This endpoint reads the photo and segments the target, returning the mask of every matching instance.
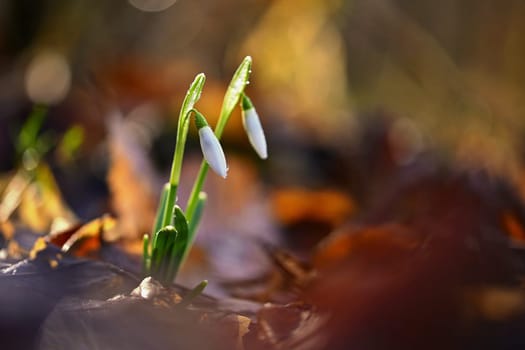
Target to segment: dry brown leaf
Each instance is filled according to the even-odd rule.
[[[47,243],[45,239],[41,237],[35,241],[35,242],[29,254],[29,258],[32,260],[34,260],[37,256],[39,252],[44,250],[47,246]]]
[[[103,216],[95,219],[83,225],[76,225],[76,226],[61,232],[57,232],[49,235],[48,240],[55,245],[60,246],[62,251],[81,257],[85,257],[91,255],[100,249],[102,241],[108,232],[115,230],[117,224],[116,220],[108,215]]]
[[[153,170],[145,151],[135,139],[133,135],[126,126],[126,122],[118,115],[113,115],[109,123],[109,148],[111,164],[107,178],[112,197],[111,202],[113,208],[119,217],[119,231],[122,237],[135,238],[141,237],[144,232],[149,232],[155,216],[156,206],[156,189]]]
[[[471,317],[481,317],[489,320],[500,321],[511,318],[524,312],[525,310],[525,291],[521,288],[485,287],[467,291],[465,294],[465,302],[467,310],[471,315]]]
[[[274,194],[272,200],[275,215],[280,222],[284,224],[291,224],[305,219],[315,221],[328,222],[335,226],[339,224],[346,219],[356,210],[356,204],[349,196],[337,191],[328,189],[316,191],[312,190],[293,188],[281,189]]]
[[[261,345],[254,347],[257,349],[269,348],[280,349],[321,349],[323,343],[322,338],[324,335],[319,332],[319,327],[323,323],[323,319],[314,311],[312,306],[300,302],[283,305],[267,304],[258,311],[257,318],[257,336],[265,345],[261,347]]]
[[[24,190],[21,196],[19,208],[19,214],[21,221],[28,225],[31,229],[37,232],[43,232],[48,230],[55,219],[61,218],[71,223],[76,222],[76,217],[64,201],[54,177],[49,167],[42,162],[35,170],[35,179]]]
[[[5,239],[9,240],[13,238],[15,232],[15,228],[12,222],[8,220],[3,222],[1,220],[0,223],[0,233],[4,238]]]
[[[507,211],[502,214],[502,225],[505,232],[509,235],[511,239],[517,242],[525,243],[525,229],[522,224],[519,220],[516,215],[509,211]]]
[[[238,322],[238,331],[237,346],[238,350],[242,350],[244,349],[243,338],[249,331],[249,329],[251,322],[250,318],[240,315],[236,315],[236,318]]]
[[[227,281],[222,283],[229,291],[235,297],[263,302],[269,301],[282,303],[295,300],[300,289],[308,285],[316,275],[316,271],[307,263],[298,259],[298,258],[286,251],[277,247],[266,244],[264,247],[266,253],[273,263],[273,267],[264,273],[253,278],[242,280]]]
[[[12,176],[3,192],[2,197],[0,204],[0,221],[3,222],[7,221],[11,215],[16,209],[19,205],[24,192],[27,188],[30,183],[30,179],[26,172],[20,170],[13,176]]]
[[[349,259],[364,259],[371,263],[380,264],[395,260],[415,250],[422,242],[422,238],[418,236],[408,228],[398,224],[386,224],[382,225],[361,228],[355,227],[345,227],[333,233],[320,243],[313,259],[315,268],[323,269],[329,267],[331,268]]]

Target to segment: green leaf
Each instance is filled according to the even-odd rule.
[[[182,210],[177,206],[175,206],[174,213],[174,221],[177,232],[177,237],[170,252],[168,268],[166,275],[167,281],[171,281],[177,273],[181,264],[185,251],[189,244],[189,238],[188,223],[186,218]]]
[[[176,230],[178,234],[178,239],[179,241],[179,237],[186,239],[187,239],[189,230],[188,229],[188,222],[186,218],[184,213],[179,206],[175,206],[174,213],[174,222]]]
[[[197,297],[202,293],[208,284],[208,280],[203,280],[185,295],[183,299],[178,305],[179,307],[183,307],[188,305]]]
[[[166,183],[163,188],[160,199],[156,214],[154,226],[152,232],[155,233],[159,231],[161,229],[163,221],[163,216],[165,211],[168,194],[169,189],[171,184],[167,183]]]
[[[161,239],[158,243],[158,245],[159,249],[162,254],[163,257],[167,255],[170,251],[169,248],[175,241],[178,235],[178,233],[174,227],[170,225],[163,228],[162,228],[159,232]]]
[[[143,273],[144,275],[148,275],[150,271],[151,262],[150,247],[149,243],[150,243],[149,237],[148,233],[143,236]]]
[[[188,243],[185,248],[182,259],[181,263],[184,263],[191,249],[191,247],[195,239],[196,231],[202,217],[205,205],[207,200],[207,196],[205,192],[200,192],[197,201],[196,208],[190,222],[189,227],[189,234]]]
[[[73,159],[84,141],[84,128],[78,125],[74,125],[67,130],[62,137],[62,138],[57,147],[59,153],[65,161],[69,161]]]
[[[200,192],[198,197],[197,200],[196,208],[194,213],[189,224],[189,229],[190,241],[192,241],[203,214],[204,208],[205,205],[207,200],[207,196],[205,192]]]
[[[166,226],[157,232],[154,239],[153,246],[153,250],[151,260],[151,274],[158,279],[162,280],[162,276],[158,276],[162,265],[165,260],[169,259],[170,253],[169,249],[175,241],[177,236],[177,232],[174,226]]]
[[[35,105],[32,111],[27,120],[22,127],[19,133],[16,147],[19,154],[23,153],[27,149],[32,147],[36,147],[38,140],[38,136],[47,113],[47,107],[40,105]]]
[[[165,285],[167,285],[171,283],[171,279],[169,277],[170,264],[170,260],[169,259],[174,246],[174,242],[172,241],[166,245],[163,257],[160,261],[155,277]]]

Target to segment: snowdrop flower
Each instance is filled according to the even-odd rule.
[[[265,136],[261,124],[259,117],[251,101],[247,96],[243,94],[242,99],[241,105],[242,109],[242,115],[243,125],[246,132],[248,136],[250,143],[261,159],[267,159],[267,146]]]
[[[206,161],[213,170],[219,175],[224,178],[226,178],[228,170],[224,153],[222,148],[217,138],[204,117],[200,112],[193,110],[195,114],[195,123],[198,129],[202,153]]]

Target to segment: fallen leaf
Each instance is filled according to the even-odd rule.
[[[71,223],[76,222],[76,217],[65,202],[59,189],[55,179],[49,167],[45,164],[41,162],[35,170],[34,181],[31,181],[24,190],[21,196],[19,208],[19,214],[21,221],[28,225],[34,232],[44,232],[48,230],[55,219],[60,218]]]
[[[56,232],[49,235],[47,239],[52,243],[60,247],[62,251],[80,257],[84,257],[92,255],[100,249],[102,241],[106,235],[115,229],[117,225],[117,221],[109,215],[105,215],[82,225],[77,225],[71,228],[61,232]]]
[[[150,232],[155,216],[157,201],[157,194],[153,170],[145,151],[139,143],[135,140],[126,123],[120,115],[112,115],[108,124],[109,134],[109,150],[111,162],[107,178],[108,183],[111,194],[111,204],[119,219],[119,233],[122,237],[133,238],[139,238],[146,232]]]
[[[421,245],[423,241],[422,237],[418,237],[415,233],[408,228],[398,224],[384,224],[384,225],[361,227],[345,227],[336,231],[320,243],[314,255],[313,260],[314,266],[319,269],[322,269],[336,266],[346,260],[351,259],[366,259],[368,263],[381,264],[387,264],[415,251]]]
[[[335,226],[348,219],[351,214],[355,212],[356,206],[352,198],[336,190],[326,189],[317,191],[304,189],[292,188],[288,189],[282,189],[275,192],[272,197],[272,202],[274,214],[279,221],[285,225],[304,220],[327,222]]]
[[[514,241],[519,242],[523,245],[525,242],[525,230],[522,223],[518,219],[512,212],[507,211],[502,214],[502,225],[505,231]]]

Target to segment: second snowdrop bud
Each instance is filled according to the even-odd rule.
[[[219,141],[202,114],[194,109],[195,117],[195,123],[198,129],[201,148],[204,158],[211,168],[219,175],[224,178],[226,178],[228,169],[224,153]]]

